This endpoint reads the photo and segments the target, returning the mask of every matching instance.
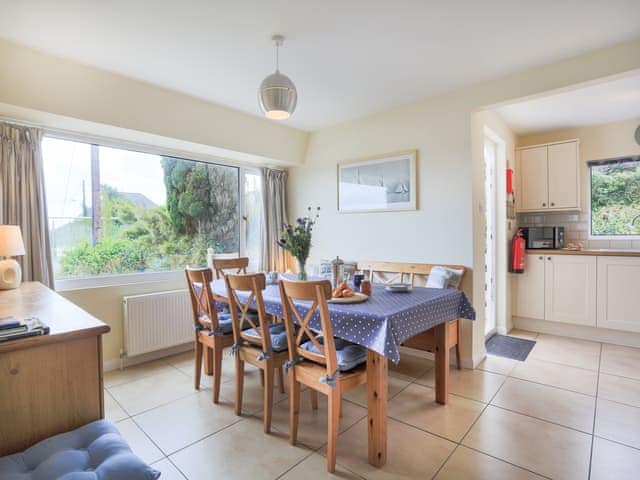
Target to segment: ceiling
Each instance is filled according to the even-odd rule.
[[[515,133],[522,134],[578,127],[619,121],[636,118],[640,118],[640,74],[604,83],[596,84],[552,95],[516,103],[494,109],[511,128]]]
[[[509,0],[461,0],[450,2],[435,0],[312,0],[192,0],[186,1],[152,0],[0,0],[0,37],[59,55],[260,116],[256,91],[262,79],[274,70],[274,51],[269,37],[276,32],[288,37],[281,51],[281,70],[292,78],[299,90],[298,109],[287,124],[310,131],[523,69],[635,38],[640,36],[640,2],[636,0],[543,0],[524,2]]]

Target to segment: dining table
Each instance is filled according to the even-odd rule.
[[[332,303],[328,305],[334,336],[364,346],[367,350],[368,458],[370,464],[380,467],[386,463],[387,451],[388,359],[396,365],[400,360],[400,347],[403,342],[422,332],[433,329],[435,342],[435,380],[436,402],[446,404],[448,400],[449,369],[450,359],[447,322],[460,318],[475,320],[475,311],[464,293],[460,290],[419,287],[413,287],[410,291],[401,293],[389,291],[385,285],[373,283],[370,297],[362,303]],[[262,293],[266,313],[280,318],[284,316],[278,283],[266,284]],[[216,300],[223,304],[228,301],[224,279],[211,281],[211,288]],[[320,330],[320,317],[318,311],[310,321],[309,327]],[[299,301],[295,305],[303,316],[308,310],[311,303]],[[247,301],[248,291],[243,299],[243,292],[237,292],[241,301]]]

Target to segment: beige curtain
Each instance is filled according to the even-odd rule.
[[[44,186],[44,178],[41,147],[42,131],[38,129],[22,127],[0,122],[0,224],[20,225],[27,255],[17,258],[22,268],[24,281],[39,281],[53,289],[53,274]]]
[[[277,243],[283,229],[283,225],[287,223],[286,200],[286,188],[288,173],[285,171],[266,168],[262,168],[262,177],[263,212],[264,224],[262,239],[262,256],[261,269],[265,271],[286,271],[287,267],[286,256],[285,252]]]

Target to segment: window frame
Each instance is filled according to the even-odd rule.
[[[588,207],[589,228],[588,233],[588,241],[596,241],[600,240],[605,241],[635,241],[640,240],[640,235],[628,235],[624,234],[618,235],[598,235],[593,233],[593,221],[592,198],[592,167],[609,163],[621,162],[627,160],[637,161],[640,169],[640,156],[636,155],[630,155],[626,156],[603,160],[591,160],[586,163],[587,169],[588,193],[587,203]]]
[[[64,132],[45,130],[43,136],[51,138],[137,152],[147,154],[171,157],[184,160],[236,168],[238,169],[238,215],[239,255],[243,257],[246,246],[246,239],[243,234],[245,226],[244,224],[245,206],[243,189],[245,180],[245,174],[262,174],[259,166],[248,165],[216,157],[203,156],[195,153],[162,148],[130,142]],[[55,285],[56,291],[69,291],[93,288],[114,287],[132,284],[141,284],[161,282],[175,282],[183,279],[183,269],[169,270],[86,276],[55,279]],[[221,256],[233,256],[236,254],[221,254]]]

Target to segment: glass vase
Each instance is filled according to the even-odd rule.
[[[297,262],[298,270],[297,276],[298,280],[302,281],[306,281],[307,279],[306,264],[306,259],[299,259],[298,257]]]

